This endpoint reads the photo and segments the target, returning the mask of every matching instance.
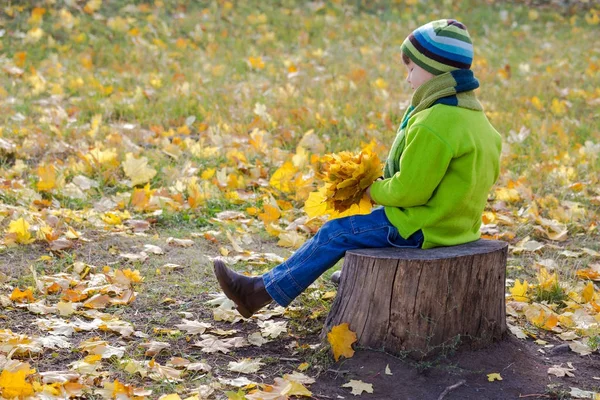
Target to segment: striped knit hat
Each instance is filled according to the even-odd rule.
[[[433,74],[437,75],[459,69],[470,69],[473,58],[473,46],[468,32],[465,25],[453,19],[444,19],[428,23],[418,28],[405,40],[401,46],[401,50],[407,56],[416,64]]]

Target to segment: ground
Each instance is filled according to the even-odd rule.
[[[119,259],[118,254],[139,252],[147,243],[163,246],[166,254],[135,264],[145,278],[135,302],[113,313],[123,320],[132,322],[135,328],[171,345],[168,351],[158,354],[154,359],[162,365],[174,356],[205,362],[212,366],[211,373],[188,377],[190,382],[210,382],[217,378],[238,378],[242,375],[228,371],[227,366],[231,360],[260,357],[265,364],[258,374],[243,375],[258,383],[271,384],[274,377],[294,372],[303,361],[311,365],[304,373],[317,379],[310,387],[314,399],[353,398],[349,388],[341,386],[353,379],[373,384],[373,394],[363,393],[361,399],[437,399],[446,388],[464,382],[446,394],[444,399],[494,399],[539,398],[550,399],[569,398],[570,387],[597,391],[600,387],[600,357],[597,352],[586,356],[579,356],[551,334],[540,333],[538,339],[548,341],[545,345],[536,344],[532,339],[520,340],[508,333],[505,340],[488,348],[476,350],[456,349],[452,353],[418,361],[400,358],[382,351],[357,347],[353,357],[334,363],[327,343],[319,338],[331,299],[324,303],[315,303],[305,294],[291,305],[290,312],[282,319],[290,322],[288,334],[260,347],[244,347],[227,354],[205,354],[193,345],[194,339],[182,334],[173,335],[157,333],[155,329],[171,328],[182,321],[182,312],[192,313],[194,320],[210,321],[218,328],[225,330],[236,329],[236,336],[256,332],[256,321],[213,322],[212,307],[205,304],[218,289],[209,258],[219,256],[217,248],[210,243],[198,242],[188,248],[175,248],[164,245],[164,238],[169,232],[143,236],[96,235],[94,244],[74,253],[74,258],[98,266],[115,264]],[[17,249],[0,254],[3,272],[17,273],[16,268],[20,268],[23,276],[28,276],[24,269],[47,251],[41,246],[24,253]],[[81,351],[60,349],[30,361],[41,371],[68,369],[67,364],[82,358]],[[6,328],[32,335],[44,335],[45,331],[35,326],[37,316],[8,308],[3,315]],[[148,341],[137,338],[122,339],[114,334],[96,331],[78,334],[77,340],[82,341],[98,335],[112,343],[125,344],[132,359],[143,358],[143,349],[138,345]],[[557,365],[566,366],[572,364],[574,377],[557,377],[548,374],[548,368]],[[141,386],[143,381],[138,375],[129,375],[112,365],[111,369],[121,381]],[[158,275],[156,269],[166,262],[182,265],[184,269]],[[257,245],[264,252],[274,251],[286,255],[272,241],[266,240]],[[165,383],[152,386],[155,391],[167,393],[176,386]],[[324,290],[335,289],[324,276],[316,284]],[[499,373],[503,380],[489,382],[487,374]],[[309,312],[320,310],[315,319]]]

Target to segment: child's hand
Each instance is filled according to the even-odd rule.
[[[376,203],[371,196],[371,194],[370,193],[372,184],[367,188],[366,193],[368,197],[371,202],[376,204]],[[378,177],[375,181],[375,182],[378,181],[385,179],[382,177]]]

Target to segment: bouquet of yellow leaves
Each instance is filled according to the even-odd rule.
[[[372,203],[366,194],[366,190],[382,173],[381,163],[378,156],[367,147],[358,154],[346,151],[323,156],[325,174],[324,185],[315,192],[310,193],[305,205],[305,212],[311,217],[326,215],[335,218],[358,214],[367,214],[371,211]]]

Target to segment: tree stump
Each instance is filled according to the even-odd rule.
[[[359,345],[379,349],[417,359],[425,359],[435,354],[466,345],[479,348],[501,339],[506,331],[505,310],[505,276],[508,245],[504,242],[489,240],[480,240],[462,245],[424,250],[392,248],[354,250],[346,253],[338,292],[323,328],[323,335],[330,331],[332,327],[344,323],[349,323],[350,329],[356,333]]]

